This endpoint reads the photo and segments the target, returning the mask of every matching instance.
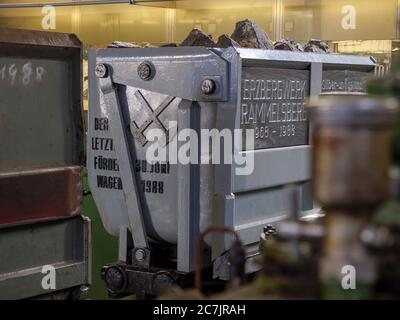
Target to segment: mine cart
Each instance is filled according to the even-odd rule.
[[[109,233],[119,237],[119,261],[104,268],[102,273],[110,294],[116,296],[134,292],[148,294],[153,294],[166,284],[178,284],[184,286],[195,270],[195,244],[200,232],[211,226],[220,226],[234,230],[246,248],[246,273],[258,270],[253,260],[258,255],[260,235],[267,224],[287,218],[291,208],[287,185],[297,184],[301,200],[301,210],[305,212],[314,208],[309,186],[310,174],[310,131],[305,103],[309,96],[332,93],[365,94],[365,80],[373,75],[375,61],[369,57],[241,48],[166,47],[162,48],[112,48],[91,50],[89,58],[89,119],[87,161],[90,186],[104,225]],[[225,280],[230,278],[228,253],[232,242],[232,235],[213,234],[205,237],[202,253],[202,267],[210,278]],[[204,131],[213,129],[216,135],[233,137],[233,142],[224,138],[216,148],[191,150],[191,161],[187,163],[171,160],[176,149],[179,153],[189,140],[179,139],[183,129],[190,129],[190,144],[197,139],[204,143]],[[214,154],[226,147],[239,161],[212,163]],[[149,161],[148,154],[157,145],[166,149],[167,160]],[[156,131],[163,133],[163,138],[153,142],[151,135]]]
[[[0,299],[17,299],[37,297],[78,298],[90,282],[90,221],[82,213],[82,173],[84,161],[83,125],[81,112],[82,102],[82,44],[75,35],[8,29],[0,29]]]

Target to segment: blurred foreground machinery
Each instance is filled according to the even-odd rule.
[[[229,298],[244,296],[253,298],[326,299],[361,299],[400,298],[400,281],[399,226],[377,218],[380,214],[380,207],[389,197],[389,176],[391,161],[391,139],[392,125],[398,118],[397,102],[392,99],[335,95],[311,102],[310,117],[313,130],[312,184],[313,196],[322,207],[325,215],[317,217],[308,216],[300,217],[298,207],[298,187],[291,185],[293,209],[292,220],[278,222],[266,228],[261,237],[262,260],[263,270],[253,284],[234,291],[228,292],[220,297]]]
[[[311,119],[314,127],[313,140],[313,192],[315,199],[322,207],[326,214],[324,221],[325,229],[323,255],[320,261],[320,278],[324,288],[323,295],[328,298],[336,296],[342,289],[344,273],[354,271],[354,288],[347,288],[347,295],[354,293],[364,298],[372,298],[379,275],[387,266],[379,264],[388,257],[386,252],[383,260],[379,256],[380,250],[390,249],[393,244],[388,230],[373,224],[373,216],[377,209],[389,196],[389,171],[391,163],[391,126],[397,117],[397,105],[395,100],[352,97],[332,97],[323,99],[311,110]],[[374,248],[379,250],[374,258],[372,252]]]
[[[268,224],[290,218],[293,211],[305,212],[313,209],[310,187],[310,169],[311,151],[307,111],[305,107],[307,97],[332,92],[365,93],[365,82],[373,73],[375,62],[369,57],[346,56],[316,53],[265,50],[268,38],[259,36],[259,30],[245,39],[241,32],[235,32],[239,44],[248,46],[252,43],[263,49],[240,48],[236,45],[226,48],[189,47],[140,48],[125,47],[90,50],[89,71],[90,97],[87,165],[91,190],[108,233],[119,237],[119,261],[104,267],[102,274],[110,295],[116,297],[134,293],[141,295],[155,295],[174,285],[191,288],[194,282],[196,240],[202,232],[211,226],[221,226],[237,235],[245,249],[245,273],[253,273],[261,268],[254,261],[259,255],[259,235]],[[232,244],[232,234],[211,234],[204,237],[201,254],[202,284],[225,282],[231,278],[229,250]],[[210,138],[201,135],[202,130],[228,131],[233,137],[233,145],[223,138],[217,146],[218,150],[228,149],[228,153],[243,160],[254,158],[254,171],[251,162],[225,162],[221,153],[220,163],[213,163],[215,149],[191,151],[191,162],[183,163],[176,160],[177,149],[188,147],[188,137],[177,139],[184,129],[191,129],[190,144],[197,147],[194,136],[198,137],[199,145]],[[299,185],[299,206],[294,211],[291,200],[292,192],[286,187],[289,183]],[[155,146],[166,151],[166,160],[148,160],[147,155]],[[149,134],[153,128],[164,134],[154,144]],[[246,129],[251,129],[254,136],[254,146],[249,145],[245,138]],[[233,247],[239,258],[242,253],[237,243]],[[243,136],[234,135],[234,129],[243,129]],[[246,21],[241,24],[251,25],[246,31],[254,27],[252,22]]]

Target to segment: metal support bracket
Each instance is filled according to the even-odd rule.
[[[148,267],[150,263],[150,251],[147,238],[141,202],[140,191],[137,181],[134,169],[132,165],[135,161],[134,149],[130,148],[127,133],[129,132],[127,124],[124,118],[124,114],[120,104],[109,66],[99,63],[96,67],[96,75],[99,79],[100,88],[103,94],[104,102],[109,112],[108,118],[117,156],[121,177],[125,202],[128,210],[128,216],[134,248],[132,253],[132,263],[144,267]]]

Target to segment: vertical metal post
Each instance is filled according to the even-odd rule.
[[[322,82],[323,64],[318,62],[312,62],[310,69],[310,97],[314,97],[320,95],[322,90]],[[301,187],[301,210],[306,211],[319,206],[314,203],[311,194],[311,182],[304,182]],[[312,133],[313,129],[311,123],[309,121],[309,143],[311,146],[312,137]]]
[[[323,68],[323,64],[319,62],[313,62],[312,64],[311,62],[310,73],[310,97],[315,97],[320,95],[322,91],[322,80]],[[309,122],[309,142],[311,145],[312,129],[311,124]]]
[[[178,161],[178,177],[179,181],[178,186],[178,239],[177,243],[178,253],[178,271],[186,272],[190,272],[194,270],[196,240],[200,232],[200,164],[183,164]],[[200,139],[200,106],[196,103],[187,100],[183,100],[178,109],[178,126],[180,131],[184,129],[193,129],[197,134],[198,139]],[[178,151],[183,143],[187,143],[178,141]],[[198,157],[200,156],[200,150],[198,150]],[[198,163],[201,160],[198,158]],[[200,143],[196,145],[199,147]]]
[[[109,111],[110,128],[114,140],[123,187],[124,197],[128,211],[128,215],[133,241],[135,248],[148,248],[148,242],[146,234],[139,191],[133,166],[135,156],[132,152],[133,148],[129,148],[129,143],[127,135],[128,130],[118,98],[115,88],[110,75],[109,74],[99,79],[100,88],[103,93],[104,101]]]

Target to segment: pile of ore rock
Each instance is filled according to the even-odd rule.
[[[220,36],[216,43],[212,37],[212,36],[196,28],[192,30],[182,43],[176,44],[174,43],[161,46],[164,47],[189,47],[196,46],[212,48],[212,47],[219,48],[237,47],[248,48],[256,48],[274,50],[281,50],[301,52],[326,53],[330,53],[328,45],[323,41],[315,39],[311,39],[308,43],[303,46],[300,44],[290,40],[286,39],[279,40],[274,44],[270,39],[265,31],[254,21],[249,19],[245,19],[236,23],[235,29],[231,36],[224,34]],[[137,44],[115,41],[107,47],[120,48],[150,47],[154,47],[149,44],[142,46]]]

